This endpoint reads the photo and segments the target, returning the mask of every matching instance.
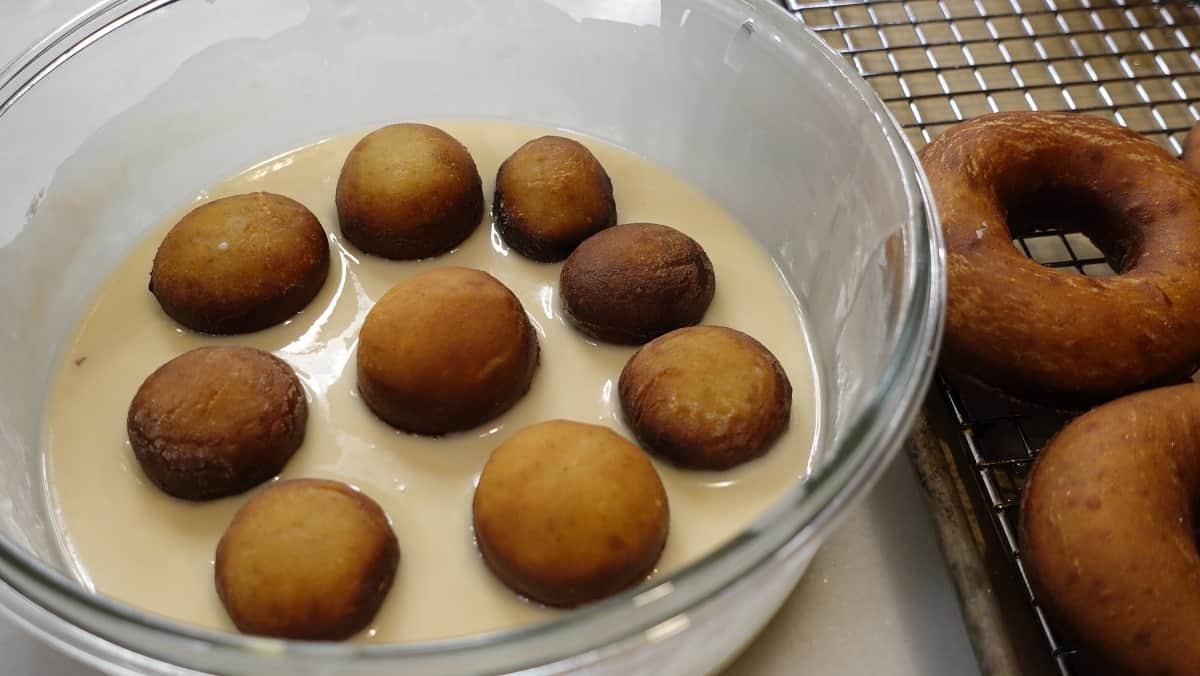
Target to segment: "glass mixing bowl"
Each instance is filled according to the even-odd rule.
[[[718,669],[764,624],[794,586],[818,544],[876,477],[900,445],[928,384],[940,338],[944,288],[939,230],[910,147],[883,105],[847,65],[786,12],[765,0],[343,0],[109,0],[71,21],[0,71],[0,401],[0,603],[24,626],[73,654],[114,673],[452,674],[489,672],[696,673]],[[541,625],[467,638],[403,645],[320,644],[253,638],[184,626],[88,591],[70,576],[50,518],[41,453],[43,408],[55,358],[93,291],[147,229],[201,188],[267,156],[338,133],[403,120],[467,117],[509,119],[576,130],[632,150],[676,172],[717,200],[762,242],[804,309],[818,369],[820,442],[808,478],[733,541],[679,572]]]

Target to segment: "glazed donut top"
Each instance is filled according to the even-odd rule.
[[[1077,114],[1018,112],[987,115],[950,128],[920,153],[939,212],[947,246],[948,302],[943,364],[953,373],[988,384],[1018,398],[1072,409],[1185,374],[1200,362],[1200,180],[1157,144],[1106,120]],[[1073,221],[1103,250],[1118,274],[1111,277],[1088,277],[1045,267],[1021,254],[1014,245],[1011,225],[1019,216]]]

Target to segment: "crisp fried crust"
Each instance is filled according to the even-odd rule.
[[[715,293],[716,281],[712,265],[706,253],[696,241],[676,229],[652,223],[630,223],[606,229],[584,241],[568,258],[560,274],[560,290],[567,319],[582,333],[602,341],[623,344],[641,344],[674,329],[700,323]]]
[[[1103,658],[1102,673],[1125,673],[1137,676],[1181,676],[1195,674],[1200,661],[1200,642],[1195,641],[1200,619],[1200,559],[1196,547],[1194,512],[1200,490],[1200,384],[1187,384],[1143,392],[1110,402],[1080,417],[1059,432],[1043,450],[1026,484],[1021,512],[1021,556],[1040,604],[1092,651]]]
[[[330,258],[327,236],[316,217],[302,204],[281,195],[260,192],[217,199],[194,209],[176,224],[163,240],[154,259],[149,288],[167,315],[189,328],[205,333],[230,334],[253,332],[283,322],[304,308],[318,294],[328,274]]]
[[[1200,221],[1200,180],[1157,144],[1110,122],[1085,115],[1023,112],[987,115],[950,128],[920,153],[936,201],[946,239],[948,287],[946,330],[941,362],[948,370],[995,387],[1017,398],[1073,410],[1191,372],[1200,361]],[[1013,245],[1009,218],[1018,215],[1026,219],[1075,222],[1104,251],[1118,276],[1096,278],[1045,267],[1023,256]]]
[[[621,374],[618,388],[624,417],[641,443],[650,451],[684,467],[713,470],[727,469],[764,455],[789,425],[792,396],[790,381],[774,355],[750,336],[735,330],[716,326],[698,326],[675,330],[648,343],[628,361]]]
[[[220,346],[195,349],[167,362],[146,379],[132,400],[127,419],[128,435],[134,454],[148,479],[168,494],[190,500],[208,500],[243,492],[279,473],[304,440],[308,409],[304,389],[287,363],[265,352],[253,348]]]
[[[474,161],[465,146],[439,128],[421,124],[394,124],[370,133],[356,144],[345,161],[338,180],[335,199],[340,227],[344,237],[364,252],[392,259],[416,259],[439,255],[457,246],[474,231],[482,219],[483,207],[482,183]]]
[[[398,543],[383,510],[369,497],[338,481],[306,479],[278,483],[257,494],[239,510],[218,544],[215,562],[216,591],[236,627],[244,633],[284,638],[315,640],[343,640],[362,630],[371,622],[390,589],[397,570],[400,553]]]
[[[557,419],[520,430],[492,453],[480,477],[473,503],[474,526],[479,548],[487,565],[502,582],[530,599],[552,606],[570,607],[603,598],[642,581],[653,569],[665,545],[670,522],[666,491],[645,452],[608,428]]]
[[[361,328],[357,359],[358,387],[364,401],[381,419],[399,429],[419,434],[438,435],[473,428],[509,410],[528,390],[538,362],[539,349],[536,334],[518,299],[510,290],[486,272],[458,267],[441,267],[422,273],[396,285],[373,306]]]
[[[586,238],[615,224],[617,215],[611,180],[603,167],[587,148],[573,140],[556,136],[545,136],[526,143],[503,162],[497,174],[494,207],[497,230],[512,249],[531,259],[546,262],[563,260]]]

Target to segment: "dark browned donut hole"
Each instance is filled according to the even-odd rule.
[[[629,223],[603,230],[582,243],[565,262],[560,275],[560,291],[566,318],[582,333],[598,340],[620,344],[640,344],[678,328],[699,324],[715,295],[716,281],[712,263],[703,249],[695,240],[674,228],[652,223]]]
[[[278,474],[303,442],[307,418],[307,405],[304,390],[291,367],[273,355],[253,348],[220,346],[194,349],[164,364],[144,381],[130,404],[127,420],[127,431],[132,449],[146,477],[168,495],[189,500],[208,500],[242,493]]]

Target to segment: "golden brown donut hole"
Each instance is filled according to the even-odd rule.
[[[674,329],[699,323],[713,299],[716,281],[711,261],[697,242],[676,229],[654,223],[632,223],[619,225],[602,231],[584,241],[568,258],[560,274],[560,290],[566,317],[582,333],[598,340],[622,344],[640,344]]]
[[[221,346],[198,348],[172,359],[149,376],[141,385],[131,403],[127,418],[127,430],[132,449],[147,478],[169,495],[190,500],[207,500],[241,493],[279,473],[304,440],[307,415],[305,392],[292,369],[283,361],[266,352],[250,348]]]
[[[556,419],[522,429],[493,451],[480,476],[473,502],[474,527],[479,549],[488,567],[503,583],[526,597],[548,605],[568,607],[603,598],[638,583],[651,573],[664,547],[669,527],[669,511],[666,493],[655,469],[644,451],[606,427]]]
[[[218,595],[235,626],[243,633],[283,638],[314,640],[342,640],[359,632],[371,622],[387,595],[396,574],[400,554],[398,543],[385,513],[371,498],[338,481],[303,479],[276,483],[249,499],[237,513],[218,543],[215,561],[215,579]]]
[[[328,274],[330,259],[328,240],[317,218],[302,204],[281,195],[260,192],[223,198],[198,206],[182,218],[165,237],[155,255],[149,288],[167,315],[189,328],[206,333],[229,334],[252,332],[283,322],[304,308],[320,290]]]
[[[788,426],[792,395],[791,383],[774,355],[752,337],[732,329],[715,326],[696,326],[673,331],[646,344],[628,361],[621,374],[618,389],[624,417],[640,442],[649,450],[682,467],[712,470],[725,470],[765,454]]]
[[[335,199],[340,227],[345,238],[364,252],[392,259],[416,259],[443,254],[464,241],[480,223],[483,211],[482,183],[474,161],[465,146],[442,130],[428,125],[407,123],[386,126],[367,135],[354,146],[345,161],[338,180]]]
[[[361,330],[357,356],[358,388],[364,401],[378,417],[398,429],[419,434],[438,435],[472,428],[496,417],[516,403],[529,388],[538,360],[537,336],[518,299],[507,287],[483,271],[457,267],[443,267],[424,272],[394,286],[369,311]]]
[[[588,149],[577,141],[557,136],[546,136],[527,142],[502,163],[497,175],[494,203],[495,220],[498,231],[508,245],[523,256],[539,261],[556,261],[564,259],[585,239],[601,230],[615,225],[617,215],[611,180],[601,164]]]

